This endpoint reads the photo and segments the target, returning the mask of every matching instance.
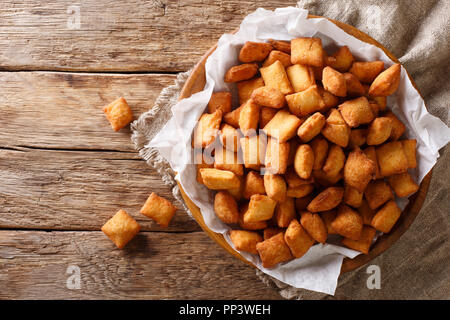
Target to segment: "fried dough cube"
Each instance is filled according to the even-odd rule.
[[[244,222],[254,222],[268,220],[272,218],[277,202],[265,195],[256,194],[258,195],[252,195],[250,199],[248,211],[244,215]]]
[[[394,200],[391,200],[384,205],[380,210],[378,210],[372,220],[371,224],[375,229],[380,231],[384,233],[389,233],[401,215],[401,211]]]
[[[357,209],[363,220],[363,224],[366,225],[371,225],[371,222],[376,212],[370,208],[368,203],[366,199],[363,198],[361,202],[361,204]]]
[[[292,94],[287,95],[285,98],[287,102],[290,112],[299,117],[303,117],[325,108],[325,104],[320,94],[316,85],[314,85],[303,91]]]
[[[302,211],[301,214],[300,222],[302,226],[313,239],[321,243],[325,243],[327,238],[327,229],[325,224],[323,220],[319,214],[306,211]]]
[[[328,110],[337,106],[339,102],[339,98],[334,95],[320,86],[318,86],[318,90],[324,102],[325,105],[326,106],[319,111],[324,112]]]
[[[259,77],[252,79],[238,82],[237,85],[238,92],[239,102],[242,106],[245,103],[250,99],[253,92],[256,89],[264,86],[264,82],[262,78],[260,77]]]
[[[239,122],[240,114],[243,108],[243,105],[226,114],[223,117],[224,122],[235,128],[238,128],[239,126]]]
[[[271,87],[265,86],[254,90],[250,98],[259,105],[278,109],[282,108],[285,104],[286,101],[284,96],[279,89]]]
[[[114,131],[118,131],[130,123],[133,119],[133,114],[131,109],[124,98],[120,97],[108,105],[102,108],[104,112]]]
[[[355,149],[349,154],[346,162],[344,166],[344,181],[349,185],[355,188],[360,192],[364,192],[365,189],[370,180],[372,180],[376,172],[376,167],[375,163],[371,160],[359,149]]]
[[[216,193],[214,203],[214,210],[219,219],[225,223],[230,224],[237,223],[239,218],[239,212],[237,203],[235,199],[229,192],[225,191],[220,191]]]
[[[352,129],[350,133],[350,147],[354,148],[356,147],[360,147],[366,143],[367,130],[365,129]]]
[[[285,177],[285,179],[289,187],[294,188],[298,187],[302,185],[314,183],[312,177],[308,179],[303,179],[298,176],[293,167],[289,167],[286,172]]]
[[[313,200],[314,196],[313,194],[309,194],[309,195],[299,198],[296,198],[295,201],[295,207],[297,211],[306,211],[306,209],[310,202]]]
[[[369,90],[369,95],[374,96],[388,96],[396,92],[398,88],[400,82],[401,72],[401,64],[395,64],[390,67],[378,75],[372,83]]]
[[[383,71],[384,67],[384,61],[373,61],[371,62],[353,62],[352,66],[349,71],[351,73],[357,77],[360,82],[368,83],[368,84],[372,83],[379,74]]]
[[[302,122],[299,118],[285,110],[280,110],[269,122],[263,129],[267,135],[276,139],[280,142],[285,142],[295,136],[298,128]]]
[[[267,174],[267,172],[264,176],[264,186],[268,197],[277,202],[283,202],[286,198],[286,194],[287,188],[286,183],[283,178],[282,176],[275,174]]]
[[[175,213],[177,209],[171,202],[163,198],[152,192],[141,209],[140,208],[140,213],[152,219],[157,222],[160,226],[164,227],[168,226]]]
[[[258,173],[255,171],[250,171],[246,176],[244,182],[244,186],[243,195],[245,199],[250,199],[252,195],[258,194],[262,194],[262,195],[266,194],[263,177]]]
[[[140,231],[140,225],[124,210],[119,210],[116,214],[103,225],[101,229],[120,250]]]
[[[239,55],[239,61],[246,63],[251,62],[263,61],[268,55],[272,49],[272,45],[269,43],[247,41],[241,49]]]
[[[393,141],[382,145],[376,148],[376,153],[381,175],[385,177],[406,172],[408,168],[408,164],[407,159],[403,150],[402,143],[399,141]]]
[[[284,41],[269,39],[268,42],[272,45],[275,50],[278,50],[288,54],[292,53],[291,52],[291,46],[290,41]]]
[[[218,133],[222,119],[222,111],[217,109],[214,113],[210,114],[204,113],[200,118],[194,130],[193,137],[193,147],[206,147],[213,143]]]
[[[231,112],[232,104],[232,99],[231,92],[213,92],[211,96],[210,100],[208,103],[208,113],[213,113],[217,110],[220,109],[224,115],[225,113]]]
[[[274,227],[270,227],[265,229],[264,228],[263,235],[264,240],[266,240],[280,233],[284,233],[282,232],[286,231],[282,228]]]
[[[291,40],[291,62],[294,64],[298,64],[309,65],[319,67],[323,66],[324,62],[323,61],[324,51],[322,46],[322,42],[320,38],[298,38]]]
[[[323,69],[322,82],[324,89],[328,91],[334,95],[340,97],[345,97],[347,94],[347,90],[346,81],[343,75],[338,71],[328,66]]]
[[[269,66],[275,62],[276,60],[280,61],[285,68],[286,68],[292,65],[291,60],[291,56],[281,51],[276,50],[272,50],[267,58],[264,62],[262,66],[265,67]]]
[[[331,224],[332,228],[339,234],[347,238],[354,240],[360,239],[363,227],[363,222],[361,216],[357,212],[353,210],[349,207],[345,205],[340,205],[337,211],[337,215],[335,219]]]
[[[384,115],[384,117],[388,117],[388,118],[392,119],[392,129],[391,134],[390,136],[391,140],[397,140],[402,136],[406,129],[406,127],[395,115],[392,111],[388,110]]]
[[[248,222],[244,222],[244,218],[245,214],[248,210],[248,202],[247,202],[240,207],[240,212],[239,219],[238,223],[241,228],[247,230],[253,230],[251,231],[258,230],[262,230],[267,228],[268,226],[268,222],[266,221]]]
[[[263,164],[266,151],[266,140],[264,137],[253,135],[255,136],[245,137],[241,138],[240,142],[243,154],[243,159],[245,168],[256,170],[259,170]]]
[[[341,171],[344,166],[345,162],[345,156],[344,152],[340,146],[336,145],[332,145],[329,149],[327,158],[323,167],[322,168],[323,171],[332,176],[336,175]]]
[[[274,174],[283,174],[286,172],[289,154],[290,152],[290,144],[287,142],[283,142],[281,143],[276,139],[269,137],[266,149],[265,159],[265,163],[266,169],[269,173]]]
[[[230,238],[236,250],[248,252],[253,254],[257,254],[256,245],[264,240],[258,233],[253,231],[239,230],[230,230]]]
[[[338,107],[341,114],[346,123],[351,127],[357,127],[363,124],[369,123],[374,119],[374,115],[369,105],[367,98],[363,96],[352,100],[349,100],[343,103]]]
[[[314,186],[311,184],[304,184],[306,185],[301,185],[297,187],[288,187],[286,195],[288,196],[286,197],[301,198],[302,198],[306,196],[311,193],[314,189]]]
[[[277,109],[272,108],[268,107],[262,107],[260,111],[260,115],[259,124],[260,128],[263,128],[272,120],[275,115],[279,110]]]
[[[386,109],[387,103],[387,98],[382,96],[376,97],[374,97],[368,96],[369,101],[373,101],[374,102],[378,105],[378,109],[381,111],[384,111]]]
[[[331,109],[330,113],[326,121],[326,123],[321,133],[327,140],[338,145],[343,148],[347,147],[349,140],[351,129],[344,120],[340,113],[337,109]]]
[[[333,229],[331,225],[332,221],[336,218],[337,213],[335,210],[331,210],[329,211],[321,212],[320,214],[323,221],[325,225],[327,230],[327,234],[337,234],[337,232]]]
[[[377,209],[379,207],[389,200],[394,199],[394,195],[391,189],[388,185],[384,180],[374,180],[369,183],[364,193],[364,195],[368,203],[369,207],[373,210]]]
[[[299,92],[303,91],[307,89],[311,86],[315,84],[315,80],[314,73],[311,67],[304,65],[295,64],[287,68],[286,72],[290,82],[295,92]]]
[[[284,95],[293,93],[294,91],[290,83],[288,78],[284,67],[281,62],[278,60],[269,66],[261,68],[260,72],[266,86],[276,88],[280,90]]]
[[[225,82],[228,83],[237,82],[250,79],[254,77],[257,74],[258,70],[258,65],[255,63],[247,63],[243,64],[231,67],[226,73],[224,79]]]
[[[328,144],[327,140],[319,137],[318,137],[316,138],[310,142],[310,146],[312,149],[314,153],[314,161],[313,170],[321,170],[327,158],[328,150]]]
[[[357,77],[350,73],[344,73],[343,76],[345,80],[346,84],[347,91],[347,95],[351,97],[357,97],[365,95],[366,91],[362,84],[360,82]]]
[[[330,66],[340,72],[347,72],[350,68],[354,60],[354,58],[349,49],[347,46],[342,46],[331,56],[334,58],[331,62]]]
[[[317,112],[312,115],[308,117],[305,121],[299,128],[296,134],[300,137],[301,141],[305,143],[310,141],[320,133],[326,122],[326,119],[321,113]]]
[[[379,166],[376,154],[375,147],[371,146],[372,147],[367,147],[367,148],[363,150],[364,154],[371,160],[374,162],[375,166],[375,175],[374,179],[379,179],[383,178],[383,177],[380,172]]]
[[[392,129],[392,119],[385,117],[378,117],[373,120],[369,127],[367,137],[367,145],[379,145],[385,142],[390,136]]]
[[[376,233],[375,229],[369,226],[364,226],[362,230],[361,236],[359,240],[354,240],[347,238],[342,239],[342,244],[351,249],[362,252],[362,253],[367,254],[369,253],[370,246],[371,246]]]
[[[208,188],[212,190],[220,190],[235,189],[240,187],[240,181],[237,175],[230,171],[220,170],[213,168],[203,168],[199,169],[204,185]]]
[[[344,193],[344,189],[340,187],[329,187],[320,193],[311,201],[307,207],[307,210],[311,212],[319,212],[328,211],[338,206],[342,201]]]
[[[308,179],[310,178],[314,163],[314,154],[311,147],[307,144],[303,144],[298,147],[295,155],[294,166],[296,172],[300,178],[304,179]]]
[[[395,175],[388,177],[388,181],[390,185],[393,189],[395,193],[398,197],[407,197],[412,194],[418,191],[419,187],[418,185],[412,178],[408,172],[406,172],[401,174]]]
[[[244,104],[239,116],[239,126],[243,134],[247,136],[256,134],[256,130],[258,129],[260,106],[251,99]]]
[[[271,268],[280,263],[288,261],[293,259],[291,252],[289,248],[284,239],[284,232],[276,235],[266,240],[257,244],[256,248],[258,252],[262,262],[264,268]]]
[[[225,191],[227,191],[238,201],[239,201],[243,198],[244,182],[244,177],[242,176],[238,176],[239,182],[239,187],[235,188],[228,189]]]
[[[409,139],[411,140],[404,140],[400,141],[402,144],[404,153],[407,159],[408,167],[409,168],[415,168],[417,167],[416,154],[416,150],[417,140],[413,139]]]
[[[222,123],[219,134],[221,143],[227,150],[234,152],[238,152],[239,148],[240,148],[240,140],[241,136],[238,130],[237,130],[232,126],[228,124],[224,123]]]
[[[203,184],[203,179],[202,181],[201,175],[199,169],[204,168],[214,168],[214,159],[208,159],[208,161],[205,160],[204,153],[202,149],[200,152],[195,153],[194,158],[195,156],[194,161],[196,165],[197,174],[196,179],[198,183]]]
[[[348,205],[354,208],[358,208],[361,204],[363,199],[363,193],[352,187],[348,185],[345,185],[344,194],[344,202]]]
[[[243,166],[240,162],[236,153],[225,148],[219,148],[216,150],[215,157],[214,168],[221,170],[230,171],[234,173],[239,176],[241,176],[244,174],[244,170]]]
[[[275,209],[275,220],[277,224],[278,227],[283,228],[287,228],[292,220],[295,219],[296,215],[295,207],[294,198],[288,197],[286,197],[284,201],[278,203]]]
[[[290,223],[284,235],[285,242],[287,243],[292,254],[295,258],[299,258],[303,256],[310,248],[314,244],[315,240],[308,234],[297,220],[293,219]]]
[[[330,175],[322,170],[313,170],[313,174],[314,182],[319,185],[322,186],[326,187],[330,187],[336,184],[343,176],[343,170],[336,175]]]

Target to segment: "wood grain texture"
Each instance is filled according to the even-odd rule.
[[[48,232],[10,231],[2,230],[0,234],[0,299],[194,299],[237,299],[245,297],[247,299],[278,299],[279,295],[255,277],[254,271],[229,255],[214,243],[202,232],[169,234],[150,232],[141,232],[122,250],[115,248],[112,242],[101,232]],[[81,285],[80,290],[68,290],[65,284],[69,276],[66,272],[70,264],[80,267]]]
[[[98,0],[88,0],[76,3],[70,0],[47,2],[21,0],[12,2],[3,3],[0,12],[0,69],[9,70],[110,71],[184,71],[190,69],[210,46],[225,32],[229,32],[237,27],[245,15],[260,7],[270,9],[295,5],[295,1],[245,1],[233,0],[229,1],[213,0],[156,0],[146,1],[134,0],[126,1]],[[80,29],[70,29],[67,22],[75,16],[69,8],[74,5],[80,6]]]

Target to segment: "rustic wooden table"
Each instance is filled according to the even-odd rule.
[[[253,269],[231,256],[213,242],[185,212],[178,210],[169,228],[163,230],[138,212],[151,190],[173,201],[172,193],[138,155],[131,144],[129,128],[113,133],[102,111],[103,106],[122,95],[127,99],[136,117],[151,108],[161,89],[173,82],[178,72],[190,69],[222,33],[234,30],[245,15],[259,7],[272,8],[295,5],[295,1],[165,1],[126,1],[88,0],[80,2],[64,1],[53,2],[20,0],[3,2],[0,12],[0,298],[5,299],[235,299],[279,299],[277,291],[269,288],[257,278]],[[135,217],[142,227],[142,232],[123,250],[117,249],[99,229],[121,207]],[[70,281],[80,271],[80,287]]]

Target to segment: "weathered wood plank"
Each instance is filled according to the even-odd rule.
[[[185,71],[192,67],[206,51],[210,47],[217,41],[221,34],[234,30],[245,16],[259,7],[270,9],[295,5],[295,1],[285,1],[277,0],[263,1],[233,0],[229,1],[213,0],[164,0],[138,1],[87,0],[77,3],[70,0],[47,2],[21,0],[3,3],[0,9],[0,67],[7,70],[126,71]],[[80,29],[76,28],[75,10],[73,6],[78,6],[79,12]]]
[[[165,186],[158,173],[150,168],[136,153],[56,151],[46,150],[36,150],[23,148],[22,151],[0,150],[0,228],[19,229],[99,230],[104,223],[119,209],[124,209],[140,223],[143,230],[186,232],[200,230],[199,226],[181,209],[177,211],[168,229],[158,227],[153,221],[138,212],[149,195],[153,191],[177,204],[169,188]]]
[[[162,88],[172,83],[175,75],[147,74],[88,74],[45,72],[0,72],[0,124],[2,132],[0,136],[0,147],[29,146],[35,147],[52,148],[134,151],[130,136],[129,126],[118,132],[113,132],[102,110],[103,106],[121,96],[125,97],[133,111],[136,119],[142,113],[150,109]]]
[[[107,237],[100,232],[59,232],[13,231],[1,230],[0,235],[0,299],[168,299],[276,299],[281,298],[276,291],[267,287],[256,277],[254,269],[235,259],[210,240],[204,232],[165,234],[150,232],[141,232],[122,250],[117,250]],[[81,285],[80,290],[71,290],[66,287],[66,282],[69,276],[66,272],[70,264],[80,267]]]

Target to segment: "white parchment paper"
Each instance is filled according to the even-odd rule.
[[[335,46],[347,45],[358,61],[382,60],[387,68],[394,63],[378,48],[355,38],[325,19],[307,19],[308,11],[299,8],[289,7],[270,11],[260,8],[245,18],[236,34],[223,34],[219,40],[217,49],[206,61],[206,84],[204,90],[178,102],[172,109],[172,117],[158,134],[153,139],[148,146],[157,149],[168,161],[174,171],[178,172],[176,178],[181,184],[188,197],[200,208],[206,224],[213,231],[224,234],[225,239],[233,246],[227,232],[230,228],[217,218],[213,209],[213,192],[196,182],[196,170],[192,160],[190,142],[191,134],[200,116],[204,111],[213,91],[230,90],[235,93],[236,89],[234,84],[226,84],[223,80],[225,72],[231,67],[239,63],[237,58],[241,46],[247,41],[265,41],[269,39],[288,40],[298,37],[321,37],[326,51],[333,52]],[[438,150],[450,140],[450,129],[437,118],[428,113],[423,100],[411,83],[403,67],[398,92],[388,98],[388,106],[407,127],[405,138],[417,139],[417,150],[418,168],[410,172],[419,184],[435,163],[439,155]],[[239,252],[265,273],[292,286],[334,295],[342,263],[344,257],[354,257],[360,253],[332,243],[339,243],[332,240],[325,244],[316,244],[302,257],[270,269],[263,268],[258,256],[243,252]],[[407,201],[403,200],[398,202],[402,209],[406,206]]]

